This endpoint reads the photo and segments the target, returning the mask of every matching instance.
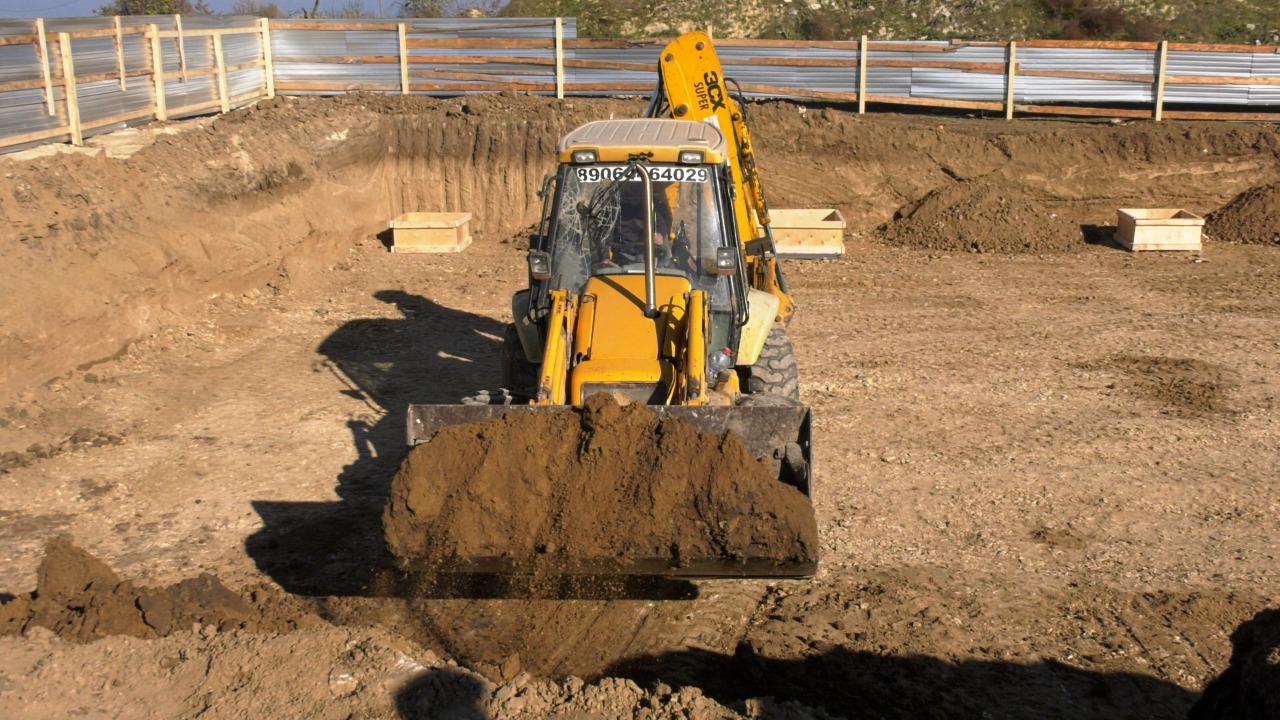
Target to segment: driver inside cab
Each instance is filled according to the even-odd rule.
[[[644,183],[637,181],[621,182],[619,190],[619,213],[618,220],[603,250],[607,256],[597,258],[596,266],[610,267],[644,262],[645,238],[645,210]],[[655,182],[651,183],[653,198],[652,204],[654,215],[652,224],[655,259],[658,263],[669,265],[671,261],[671,233],[673,222],[670,194],[675,190],[674,183]]]

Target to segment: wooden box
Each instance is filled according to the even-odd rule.
[[[774,209],[770,211],[771,227],[779,257],[787,258],[835,258],[843,255],[845,250],[843,239],[845,221],[840,212],[834,209]]]
[[[1118,209],[1118,219],[1117,240],[1125,247],[1133,251],[1161,250],[1182,251],[1201,251],[1201,234],[1204,221],[1202,217],[1181,209]]]
[[[393,235],[392,252],[403,253],[427,253],[460,252],[472,243],[469,227],[471,213],[415,212],[403,214],[391,221],[390,225]]]

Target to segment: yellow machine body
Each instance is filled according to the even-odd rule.
[[[596,392],[652,406],[658,414],[683,416],[709,431],[738,433],[758,459],[779,465],[783,456],[794,462],[780,478],[810,495],[810,411],[796,402],[746,403],[739,368],[756,362],[773,327],[787,323],[794,309],[772,249],[768,215],[742,110],[724,85],[718,60],[705,33],[691,33],[667,45],[659,61],[661,98],[668,110],[657,117],[589,122],[566,135],[557,147],[558,172],[544,187],[544,207],[539,231],[531,238],[530,287],[514,298],[515,322],[508,335],[503,386],[518,385],[520,373],[529,374],[521,412],[581,403]],[[678,569],[660,560],[636,564],[637,573],[762,577],[802,577],[814,574],[817,564],[756,558],[749,566],[715,559]],[[599,247],[595,235],[617,237],[623,212],[598,200],[639,187],[644,191],[643,258]],[[411,405],[408,423],[409,443],[427,442],[441,426],[487,418],[505,410],[489,405]],[[659,201],[665,202],[669,227],[659,228]]]
[[[645,316],[641,302],[643,278],[638,276],[592,277],[575,304],[566,294],[557,306],[564,309],[559,318],[553,312],[552,323],[561,325],[567,332],[552,334],[545,350],[547,358],[566,356],[575,360],[566,375],[559,362],[544,362],[537,404],[581,403],[587,396],[603,391],[621,400],[657,405],[729,404],[729,400],[737,391],[737,377],[729,376],[726,385],[713,394],[706,392],[704,380],[706,345],[706,294],[692,289],[687,279],[659,276],[656,283],[659,296],[665,298],[654,317]],[[572,333],[568,332],[572,308]]]
[[[775,295],[779,300],[776,322],[788,324],[794,312],[794,306],[781,275],[769,230],[770,216],[754,157],[754,148],[746,121],[744,109],[729,91],[718,56],[709,36],[701,31],[683,35],[665,47],[660,58],[659,67],[671,117],[705,122],[719,128],[726,137],[728,155],[738,160],[730,164],[735,187],[740,188],[734,199],[737,227],[746,252],[752,287]],[[755,251],[756,246],[768,252]]]

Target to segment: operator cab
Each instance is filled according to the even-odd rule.
[[[547,200],[535,248],[550,257],[547,280],[532,279],[535,317],[551,290],[564,289],[576,295],[592,295],[591,288],[603,282],[627,290],[626,295],[643,301],[646,241],[651,241],[658,307],[693,289],[708,295],[711,314],[709,348],[737,348],[738,328],[746,321],[747,307],[739,240],[734,229],[725,138],[715,126],[703,122],[662,119],[633,119],[590,122],[567,135],[558,146],[559,170],[543,192]]]

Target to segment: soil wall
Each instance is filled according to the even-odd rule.
[[[0,196],[10,240],[0,245],[0,265],[20,270],[0,286],[0,403],[7,403],[32,386],[89,369],[137,340],[154,334],[217,295],[311,281],[317,271],[341,262],[355,242],[373,242],[391,218],[405,211],[470,211],[473,233],[481,243],[509,239],[534,224],[540,205],[536,195],[544,175],[553,170],[555,143],[566,130],[588,120],[639,115],[639,101],[557,101],[521,96],[489,96],[451,100],[356,95],[337,98],[276,99],[222,117],[149,128],[155,141],[127,159],[77,152],[5,157]],[[870,241],[942,250],[1005,252],[1071,251],[1097,235],[1089,230],[1114,224],[1116,207],[1184,207],[1204,214],[1246,190],[1279,179],[1280,135],[1273,126],[1180,123],[1104,125],[1031,120],[1013,123],[930,116],[867,116],[778,102],[753,107],[750,115],[766,188],[774,207],[834,207],[844,212],[852,245]]]
[[[545,100],[511,97],[445,101],[358,96],[346,98],[277,99],[223,117],[160,128],[153,143],[126,159],[77,152],[6,158],[0,198],[10,237],[0,248],[0,265],[22,270],[0,286],[0,404],[28,387],[83,370],[120,353],[129,343],[152,334],[211,298],[252,288],[278,288],[342,260],[356,242],[373,242],[393,217],[408,211],[471,212],[473,233],[481,242],[510,237],[535,222],[542,175],[553,168],[555,142],[569,125],[588,119],[586,112],[547,113]],[[590,118],[617,105],[607,103],[591,111]]]

